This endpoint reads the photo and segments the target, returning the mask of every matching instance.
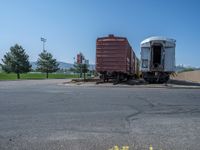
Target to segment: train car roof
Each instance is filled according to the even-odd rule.
[[[160,36],[153,36],[151,37],[150,37],[142,41],[141,44],[142,45],[146,43],[148,43],[152,41],[164,41],[175,44],[176,40],[173,39]]]
[[[126,37],[121,37],[115,36],[112,34],[109,35],[105,37],[101,37],[97,38],[97,41],[128,41]]]

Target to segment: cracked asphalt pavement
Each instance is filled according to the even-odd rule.
[[[78,86],[68,86],[61,84],[67,80],[24,80],[20,81],[0,81],[0,149],[5,150],[26,150],[30,149],[36,150],[40,149],[57,150],[107,150],[115,145],[124,146],[129,146],[131,150],[147,150],[150,144],[156,149],[179,150],[199,150],[200,144],[200,89],[178,88],[147,88],[143,87],[137,88],[137,86],[130,87]]]

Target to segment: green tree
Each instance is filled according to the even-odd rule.
[[[86,73],[89,71],[88,66],[87,64],[82,64],[82,72],[84,75],[84,81],[86,78]]]
[[[75,72],[80,73],[80,77],[82,78],[82,73],[84,76],[84,81],[86,78],[86,73],[89,71],[88,66],[87,64],[79,64],[75,63],[74,66],[74,68]]]
[[[70,70],[72,70],[76,73],[81,73],[81,64],[75,63],[72,69]]]
[[[29,56],[25,53],[25,49],[23,49],[23,47],[17,44],[16,44],[10,48],[10,52],[8,52],[5,54],[3,59],[2,60],[3,64],[1,64],[2,70],[3,70],[8,73],[9,73],[13,72],[17,74],[17,78],[20,79],[20,74],[22,73],[26,73],[30,71],[31,70],[31,66],[29,60]]]
[[[59,70],[59,64],[56,59],[54,59],[52,54],[47,52],[46,50],[43,50],[43,52],[39,54],[39,57],[37,61],[37,70],[42,72],[46,73],[46,78],[48,78],[49,73],[51,73],[55,72]]]

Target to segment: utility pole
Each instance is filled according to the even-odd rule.
[[[45,51],[45,42],[48,40],[46,39],[42,37],[41,36],[41,40],[43,43],[43,51]]]

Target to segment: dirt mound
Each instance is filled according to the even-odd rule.
[[[195,82],[199,82],[200,84],[200,70],[196,70],[196,71],[183,72],[179,73],[173,77],[171,78],[177,80],[182,80]]]

